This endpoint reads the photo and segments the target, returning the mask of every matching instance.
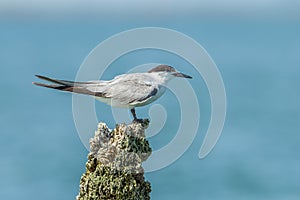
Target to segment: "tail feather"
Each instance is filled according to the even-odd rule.
[[[105,97],[105,95],[104,93],[96,92],[96,93],[91,91],[84,87],[84,86],[86,83],[82,82],[74,82],[70,81],[58,80],[50,78],[44,76],[36,75],[39,78],[50,82],[57,83],[55,84],[45,84],[41,83],[33,82],[34,85],[40,86],[53,89],[64,91],[71,92],[75,93],[88,95],[101,97]],[[93,82],[91,82],[87,82],[88,85],[89,84]]]
[[[61,85],[70,86],[72,86],[76,83],[72,81],[60,80],[54,79],[44,76],[38,75],[34,75],[37,77],[43,80],[44,80],[54,83]]]
[[[45,84],[34,82],[32,83],[35,85],[45,87],[54,89],[63,90],[69,87],[70,87],[72,86],[60,85],[55,85]]]
[[[55,79],[40,75],[34,75],[37,77],[43,80],[44,80],[54,83],[62,85],[71,86],[80,85],[93,84],[97,83],[95,81],[85,82],[76,82],[72,81],[62,80]]]

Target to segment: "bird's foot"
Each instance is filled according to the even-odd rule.
[[[141,124],[143,128],[144,127],[147,128],[148,127],[150,122],[149,119],[135,119],[131,122],[134,123]]]
[[[137,119],[137,118],[133,120],[132,123],[142,123],[140,124],[144,123],[144,119]]]

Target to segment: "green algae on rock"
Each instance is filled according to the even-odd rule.
[[[128,125],[122,124],[117,124],[115,130],[110,130],[105,123],[99,123],[95,135],[90,141],[90,151],[86,165],[86,171],[82,176],[80,182],[80,192],[76,199],[79,200],[132,200],[149,200],[150,198],[151,186],[149,182],[145,181],[143,169],[141,165],[150,155],[152,151],[148,142],[145,137],[145,130],[149,124],[149,120],[144,120],[143,123],[132,123]]]

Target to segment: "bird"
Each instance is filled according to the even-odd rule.
[[[132,73],[119,75],[111,80],[99,80],[83,82],[79,82],[55,79],[40,75],[34,75],[38,78],[53,83],[51,84],[46,84],[35,82],[32,83],[35,85],[68,92],[82,94],[92,96],[96,99],[113,107],[125,108],[130,109],[133,117],[133,122],[142,122],[142,119],[138,119],[134,108],[147,105],[153,102],[163,95],[167,88],[167,83],[172,79],[178,77],[191,79],[192,77],[177,71],[171,66],[162,64],[153,68],[147,72],[141,73]]]

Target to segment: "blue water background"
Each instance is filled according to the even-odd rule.
[[[228,106],[226,123],[221,137],[212,153],[203,160],[198,160],[198,152],[208,125],[210,114],[209,94],[201,77],[197,74],[191,82],[201,103],[201,121],[198,135],[186,153],[171,166],[155,172],[147,173],[146,177],[152,184],[151,199],[176,200],[189,199],[222,200],[226,199],[235,200],[247,199],[264,200],[295,200],[300,198],[300,77],[300,21],[295,19],[290,20],[268,19],[238,19],[234,18],[216,19],[204,19],[194,17],[181,19],[150,20],[136,19],[109,20],[100,18],[24,20],[16,19],[1,19],[0,24],[0,162],[0,199],[65,199],[74,199],[78,192],[80,176],[85,170],[87,151],[81,142],[75,128],[72,113],[72,95],[35,87],[30,83],[36,80],[33,74],[41,74],[64,79],[74,79],[78,69],[84,59],[94,47],[109,36],[131,28],[147,26],[158,26],[177,30],[193,38],[203,46],[213,58],[222,74],[227,94]],[[116,75],[128,71],[130,67],[149,62],[167,63],[191,75],[197,73],[186,62],[174,56],[149,50],[118,59],[105,74],[104,78],[112,78]],[[150,139],[151,147],[158,149],[168,143],[174,136],[180,120],[180,110],[176,109],[177,102],[167,106],[168,100],[176,98],[168,91],[158,102],[164,106],[168,113],[167,123],[162,132]],[[96,103],[98,118],[113,127],[114,123],[109,107],[100,103]],[[147,117],[149,106],[137,111],[141,117]]]

